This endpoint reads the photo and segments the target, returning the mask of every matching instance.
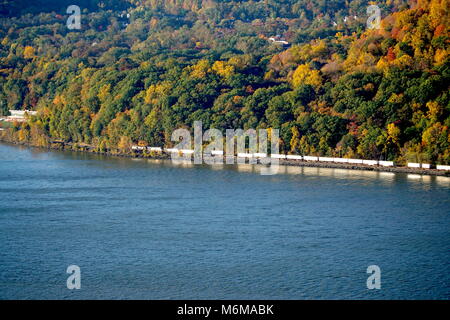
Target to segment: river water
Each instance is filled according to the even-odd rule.
[[[208,166],[175,165],[168,161],[116,158],[77,153],[49,151],[0,144],[0,299],[326,299],[450,299],[450,178],[336,169],[283,167],[277,175],[261,176],[256,167],[248,165],[214,167]],[[66,285],[68,265],[78,265],[81,271],[81,290],[69,290]],[[381,271],[381,289],[369,290],[366,284],[369,265],[378,265]]]

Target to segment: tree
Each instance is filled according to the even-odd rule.
[[[213,65],[211,69],[219,75],[225,78],[229,78],[233,75],[235,71],[233,66],[229,65],[222,61],[216,61]]]
[[[301,149],[300,140],[300,133],[297,127],[293,126],[295,127],[292,127],[292,137],[290,143],[290,151],[295,154],[296,154],[300,153]]]
[[[119,143],[118,143],[117,147],[120,151],[128,153],[131,151],[132,143],[131,139],[129,137],[125,136],[121,136],[120,139]]]
[[[26,46],[24,49],[24,53],[23,54],[25,59],[33,59],[35,56],[35,50],[34,48],[30,46]]]
[[[316,88],[320,86],[322,83],[322,79],[318,70],[311,70],[309,66],[305,64],[302,65],[298,66],[293,75],[292,80],[292,84],[294,88],[296,88],[302,85],[310,85]]]
[[[425,152],[429,158],[432,162],[447,163],[448,159],[450,144],[450,133],[448,127],[442,125],[440,122],[435,123],[426,130],[424,132],[422,136],[422,143],[424,147]]]

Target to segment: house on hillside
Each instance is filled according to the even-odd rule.
[[[268,40],[273,43],[277,44],[281,44],[283,46],[288,46],[290,45],[289,42],[288,42],[283,38],[279,35],[276,36],[272,37],[271,36]]]
[[[33,116],[37,115],[37,112],[35,111],[21,110],[9,110],[10,114],[10,116],[5,117],[7,118],[2,118],[3,121],[10,122],[25,122],[26,120],[26,115]]]

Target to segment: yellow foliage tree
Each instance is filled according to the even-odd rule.
[[[61,103],[62,103],[63,100],[61,96],[59,95],[55,95],[55,97],[53,101],[53,104],[58,105]]]
[[[446,60],[448,56],[448,51],[444,49],[437,49],[434,58],[435,64],[438,66],[443,65]]]
[[[388,141],[390,141],[394,144],[398,146],[401,132],[399,128],[393,123],[389,123],[387,127],[388,137]]]
[[[387,61],[383,56],[378,62],[376,66],[379,70],[384,72],[388,71],[389,67],[389,63]]]
[[[313,154],[315,151],[315,149],[309,145],[308,141],[306,136],[302,136],[299,143],[299,150],[300,154],[304,155]]]
[[[158,112],[159,113],[158,109],[156,108],[155,107],[145,119],[145,124],[151,129],[156,128],[159,120]]]
[[[441,23],[447,19],[448,19],[448,9],[450,6],[450,1],[448,0],[430,0],[432,1],[427,1],[429,6],[429,15],[430,27],[434,29]],[[423,2],[425,1],[420,1]]]
[[[30,46],[26,46],[23,53],[25,59],[33,59],[35,56],[35,50],[34,48]]]
[[[101,87],[98,93],[98,97],[102,103],[103,102],[106,101],[107,96],[110,94],[111,86],[110,84],[106,84]]]
[[[162,95],[167,95],[172,87],[171,83],[167,82],[163,82],[156,85],[152,85],[147,89],[144,101],[145,101],[146,104],[155,104]]]
[[[118,145],[118,149],[122,151],[128,152],[130,151],[132,146],[132,142],[130,138],[126,136],[121,136]]]
[[[311,56],[319,58],[324,57],[327,55],[328,49],[325,41],[323,40],[318,40],[318,41],[312,44],[311,47]]]
[[[410,55],[405,54],[393,61],[392,65],[399,67],[397,68],[403,69],[411,67],[413,64],[414,63],[412,57],[408,56]]]
[[[322,84],[322,79],[318,70],[311,70],[309,66],[305,64],[302,65],[299,65],[297,69],[295,71],[292,78],[292,84],[294,87],[298,87],[301,85],[310,85],[317,88],[318,87]]]
[[[225,62],[221,61],[217,61],[213,64],[212,69],[213,71],[219,75],[225,78],[227,78],[231,77],[234,73],[234,67],[230,65],[227,65]]]
[[[292,153],[296,153],[300,151],[300,133],[297,127],[292,127],[291,131],[292,133],[292,137],[290,141],[291,151]]]
[[[191,67],[191,74],[190,72],[191,77],[196,78],[204,78],[208,72],[210,68],[210,65],[208,60],[202,59],[204,60],[201,60],[195,65]]]
[[[426,106],[428,109],[427,117],[431,120],[433,121],[437,121],[439,116],[442,114],[443,110],[443,109],[438,103],[434,101],[431,101],[427,103]]]
[[[24,142],[24,141],[28,141],[29,137],[30,134],[28,130],[24,129],[20,129],[18,132],[18,137],[19,141]]]

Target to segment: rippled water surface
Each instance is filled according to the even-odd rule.
[[[160,161],[112,158],[64,152],[49,152],[4,145],[0,146],[0,299],[104,299],[366,299],[449,299],[450,292],[450,178],[330,169],[283,167],[276,176],[261,176],[257,168],[247,165],[218,167],[178,165]],[[69,265],[78,265],[81,269],[81,289],[71,291],[66,288],[66,270]],[[378,265],[381,269],[381,290],[367,290],[368,265]]]

